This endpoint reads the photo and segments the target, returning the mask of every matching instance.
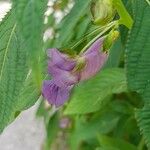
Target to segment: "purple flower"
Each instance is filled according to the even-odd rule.
[[[62,129],[68,128],[71,122],[72,121],[68,118],[66,117],[62,117],[64,118],[61,118],[59,123],[59,127]]]
[[[103,44],[103,40],[104,39],[100,38],[92,44],[86,52],[82,53],[81,53],[73,58],[66,54],[64,54],[60,52],[56,49],[51,49],[48,51],[48,55],[50,59],[48,63],[48,73],[52,76],[52,80],[45,80],[43,84],[42,93],[43,97],[48,100],[49,103],[58,107],[64,104],[65,101],[69,99],[70,92],[74,85],[81,81],[88,79],[96,74],[102,67],[107,59],[107,54],[103,52],[102,51]]]

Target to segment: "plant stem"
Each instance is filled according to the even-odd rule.
[[[120,17],[119,23],[124,25],[130,29],[131,29],[133,22],[133,20],[127,11],[122,1],[120,0],[113,0],[114,7],[116,8],[118,13]]]
[[[144,137],[142,137],[138,145],[137,149],[139,150],[143,150],[145,144]]]
[[[105,29],[99,34],[94,38],[81,50],[80,54],[81,54],[86,50],[87,50],[88,47],[100,37],[109,30],[116,25],[117,25],[118,21],[116,21],[109,23],[106,27],[105,25]]]
[[[105,29],[106,26],[101,26],[103,27],[100,27],[96,29],[90,33],[86,35],[74,45],[70,48],[72,49],[76,47],[80,44],[87,38],[90,36],[94,35],[96,32],[99,32]]]

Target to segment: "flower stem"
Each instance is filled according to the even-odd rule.
[[[138,145],[137,149],[139,150],[143,150],[145,144],[144,137],[142,137]]]
[[[99,34],[94,38],[81,50],[80,54],[81,54],[85,51],[86,51],[89,46],[99,38],[105,33],[113,27],[118,24],[118,21],[114,21],[110,23],[106,26],[105,25],[105,29]]]
[[[81,44],[84,40],[93,35],[97,32],[99,32],[105,29],[106,26],[101,26],[103,27],[99,27],[90,33],[86,35],[74,45],[70,48],[72,49],[76,47]]]
[[[124,25],[130,29],[131,29],[133,22],[133,20],[127,11],[122,1],[120,0],[113,0],[114,7],[116,8],[118,13],[120,17],[119,22],[119,24],[123,24]]]

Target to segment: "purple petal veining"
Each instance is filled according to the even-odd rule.
[[[76,63],[74,59],[72,59],[67,55],[60,52],[56,49],[49,49],[48,54],[48,56],[52,59],[48,60],[54,65],[63,70],[69,71],[73,69],[74,68]]]
[[[97,41],[93,43],[89,49],[84,53],[82,55],[84,58],[85,56],[86,64],[84,68],[81,73],[80,80],[85,80],[90,78],[96,74],[102,67],[107,59],[107,54],[102,52],[103,43],[103,39],[98,39]]]
[[[43,85],[42,94],[45,99],[47,99],[49,103],[56,106],[57,107],[62,106],[60,105],[64,104],[65,101],[69,99],[70,91],[72,87],[62,88],[63,87],[58,87],[53,80],[48,80],[44,81]]]

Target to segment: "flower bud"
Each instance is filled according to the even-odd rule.
[[[104,46],[103,50],[105,51],[108,51],[114,42],[119,36],[119,32],[117,30],[114,30],[110,31],[110,32],[107,37],[104,41],[104,45],[103,48]]]
[[[94,23],[98,25],[104,25],[110,22],[113,18],[115,14],[114,8],[113,7],[112,0],[94,0],[91,4],[91,12],[93,20]]]

